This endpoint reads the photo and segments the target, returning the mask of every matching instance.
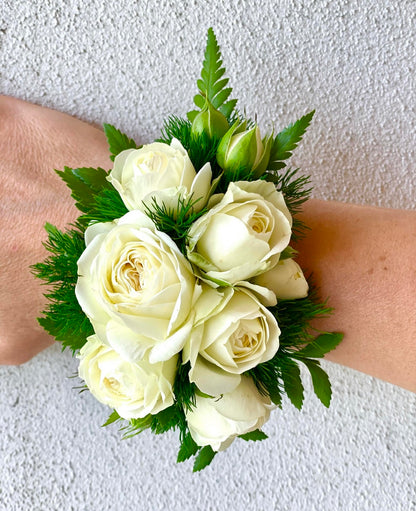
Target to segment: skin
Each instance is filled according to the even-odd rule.
[[[41,329],[36,320],[45,303],[42,285],[30,274],[29,266],[44,259],[47,254],[41,243],[46,240],[44,225],[47,220],[61,228],[78,218],[69,190],[52,169],[63,169],[64,165],[72,167],[86,166],[111,168],[105,136],[100,130],[67,115],[8,97],[0,96],[0,153],[2,157],[0,163],[0,230],[1,234],[0,256],[0,364],[22,364],[52,343],[52,339]]]
[[[345,338],[336,350],[327,355],[328,360],[345,365],[416,392],[416,216],[416,212],[385,209],[314,200],[309,200],[301,215],[312,231],[296,247],[300,252],[298,260],[306,274],[312,272],[323,297],[330,297],[330,304],[337,311],[333,316],[315,322],[314,327],[323,330],[344,332]],[[62,228],[76,219],[77,213],[66,185],[53,173],[52,169],[83,166],[111,168],[105,136],[101,130],[67,115],[8,97],[0,96],[0,149],[2,156],[0,163],[1,180],[0,225],[2,240],[0,247],[0,364],[22,364],[54,342],[38,325],[35,319],[45,304],[41,284],[30,274],[29,265],[44,259],[47,253],[40,243],[46,239],[44,223],[49,221]]]
[[[329,297],[330,304],[336,311],[331,317],[314,322],[314,326],[324,330],[344,332],[345,337],[336,349],[327,354],[326,358],[416,392],[416,211],[406,211],[315,200],[311,200],[306,203],[301,217],[312,230],[296,247],[300,253],[297,259],[307,275],[311,271],[323,297]]]

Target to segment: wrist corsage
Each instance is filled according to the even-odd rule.
[[[34,274],[49,284],[48,305],[39,324],[79,358],[79,375],[90,392],[113,410],[105,425],[120,421],[126,438],[150,428],[156,435],[175,428],[180,432],[179,463],[195,455],[194,470],[200,470],[209,464],[217,452],[228,447],[236,437],[248,441],[268,438],[261,429],[274,407],[281,407],[284,394],[300,410],[304,395],[298,362],[302,362],[311,374],[314,391],[325,407],[330,405],[331,385],[318,360],[339,343],[343,334],[324,332],[317,336],[309,326],[310,319],[329,314],[332,310],[318,299],[316,289],[306,279],[295,259],[297,252],[290,244],[304,234],[306,227],[296,216],[311,191],[309,177],[285,166],[313,117],[312,111],[276,135],[272,132],[262,139],[258,124],[240,114],[231,95],[214,32],[209,28],[204,62],[194,102],[197,108],[188,113],[186,119],[172,116],[166,120],[159,140],[139,147],[134,141],[109,124],[104,126],[114,167],[108,172],[100,168],[66,168],[57,172],[71,190],[81,215],[73,226],[64,232],[47,223],[49,258],[33,266]]]

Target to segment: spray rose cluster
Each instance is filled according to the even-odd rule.
[[[108,179],[120,195],[129,213],[111,222],[91,224],[85,231],[85,250],[78,262],[77,300],[94,328],[94,333],[80,351],[79,375],[97,399],[115,409],[121,418],[135,419],[158,413],[175,403],[174,384],[179,364],[189,364],[189,382],[197,385],[194,405],[184,411],[189,431],[198,446],[209,445],[216,451],[226,448],[236,436],[259,429],[268,419],[272,404],[269,397],[261,394],[246,372],[274,357],[279,348],[280,328],[270,309],[280,299],[295,299],[307,296],[308,285],[300,268],[294,260],[282,255],[291,240],[292,219],[283,197],[273,184],[260,179],[230,182],[224,194],[216,193],[210,163],[205,164],[197,173],[183,145],[174,138],[170,145],[157,142],[135,149],[128,149],[117,155]],[[258,127],[246,130],[233,126],[223,134],[216,159],[226,170],[241,164],[245,156],[253,169],[258,169],[271,145],[260,140]],[[185,250],[180,250],[174,240],[159,230],[148,213],[158,205],[173,211],[186,201],[192,201],[192,213],[199,213],[187,232]],[[194,125],[200,126],[201,118]]]

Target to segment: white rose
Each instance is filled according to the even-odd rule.
[[[149,414],[155,414],[175,403],[172,389],[176,372],[177,356],[168,361],[151,364],[145,359],[136,363],[132,363],[122,358],[116,351],[100,342],[98,336],[94,335],[88,338],[87,342],[80,351],[78,356],[80,360],[79,369],[79,376],[84,380],[94,397],[101,402],[115,409],[120,416],[125,419],[142,418]]]
[[[299,265],[292,259],[285,259],[278,262],[276,266],[270,270],[254,278],[253,281],[256,285],[263,286],[273,291],[278,299],[287,300],[292,300],[307,297],[309,287],[307,282]]]
[[[142,358],[149,351],[150,363],[167,360],[181,350],[192,326],[188,318],[198,288],[189,263],[169,236],[156,230],[151,220],[141,211],[131,211],[115,222],[92,224],[85,232],[86,248],[78,262],[78,279],[75,291],[79,303],[102,341],[113,348],[128,360],[135,361]]]
[[[232,182],[219,202],[193,224],[189,232],[188,255],[189,260],[201,269],[203,276],[214,281],[236,284],[266,271],[277,263],[280,254],[290,241],[292,220],[282,194],[276,190],[272,183],[259,180],[251,182]],[[218,196],[213,196],[211,200],[216,200]]]
[[[207,398],[196,395],[196,406],[191,410],[185,411],[186,418],[191,435],[195,442],[200,446],[210,445],[214,451],[224,450],[231,444],[235,437],[261,428],[269,418],[270,410],[274,408],[269,398],[260,394],[251,378],[243,376],[239,386],[230,393],[225,394],[219,397]]]
[[[193,207],[197,212],[204,206],[209,197],[211,185],[212,174],[210,164],[206,164],[197,174],[186,151],[178,140],[173,139],[170,145],[157,142],[142,146],[140,149],[127,149],[116,156],[113,169],[109,174],[108,179],[119,193],[128,210],[145,210],[143,203],[150,207],[154,198],[159,204],[168,202],[167,207],[177,208],[178,202],[178,196],[185,200],[189,199],[192,194],[192,201],[197,201]]]
[[[275,318],[269,310],[261,304],[255,296],[246,289],[227,288],[221,292],[204,284],[201,296],[194,306],[195,316],[193,328],[183,350],[183,362],[190,361],[189,379],[204,393],[214,396],[229,392],[236,388],[241,381],[241,374],[258,365],[271,359],[276,353],[279,347],[279,339],[280,331]]]

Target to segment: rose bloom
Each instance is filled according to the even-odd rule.
[[[119,193],[128,210],[145,210],[144,204],[151,208],[153,198],[159,205],[163,204],[176,210],[179,195],[185,200],[190,199],[195,202],[194,208],[197,212],[204,206],[210,195],[211,182],[212,174],[210,164],[206,164],[197,174],[186,151],[177,139],[173,139],[170,145],[163,143],[156,142],[143,146],[139,149],[130,149],[123,151],[116,156],[113,169],[109,174],[108,179]]]
[[[214,451],[224,450],[232,443],[236,436],[260,429],[269,418],[270,412],[274,407],[269,398],[260,394],[251,378],[243,376],[239,385],[231,392],[218,397],[208,398],[196,395],[196,406],[189,411],[185,411],[186,418],[191,435],[195,442],[200,446],[210,445]]]
[[[235,284],[249,279],[268,270],[278,262],[280,253],[287,247],[290,240],[292,220],[282,194],[276,191],[274,184],[260,180],[251,182],[231,182],[225,195],[214,195],[208,206],[214,204],[209,211],[195,222],[189,231],[188,256],[190,261],[202,270],[202,276],[219,284]]]
[[[254,278],[253,283],[257,285],[266,287],[273,291],[278,299],[285,300],[292,300],[307,297],[309,287],[301,268],[293,259],[285,259],[280,261],[270,270]]]
[[[172,357],[169,361],[150,364],[146,359],[133,363],[124,359],[113,349],[101,343],[97,336],[93,335],[88,338],[87,342],[80,351],[78,356],[80,360],[79,375],[86,383],[90,391],[97,400],[115,409],[120,416],[125,419],[142,418],[149,414],[155,414],[173,404],[174,398],[172,389],[176,372],[177,357]]]
[[[141,360],[148,351],[150,363],[167,360],[181,350],[189,334],[192,324],[187,319],[195,298],[194,294],[198,289],[189,263],[169,236],[156,230],[152,221],[141,211],[131,211],[115,222],[92,224],[85,232],[86,248],[78,262],[78,279],[75,290],[78,301],[91,322],[100,339],[130,361]]]
[[[236,388],[241,381],[241,374],[256,366],[273,358],[279,347],[279,339],[280,331],[275,318],[269,310],[261,304],[251,292],[245,289],[230,288],[220,291],[203,284],[203,291],[194,307],[195,315],[193,328],[183,350],[183,362],[190,361],[191,367],[189,373],[189,378],[203,393],[214,396],[229,392]]]

